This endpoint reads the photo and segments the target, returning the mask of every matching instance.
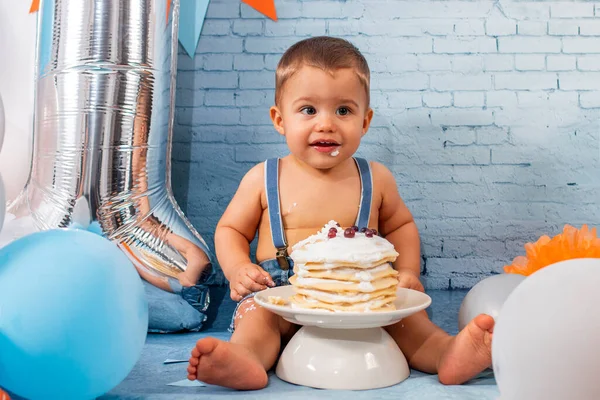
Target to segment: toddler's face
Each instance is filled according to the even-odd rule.
[[[285,137],[291,153],[303,162],[315,168],[322,169],[332,168],[353,155],[359,146],[362,136],[367,132],[372,116],[372,110],[368,108],[365,90],[354,70],[349,68],[336,70],[333,74],[311,66],[303,66],[284,85],[279,105],[271,109],[271,116],[277,130]]]

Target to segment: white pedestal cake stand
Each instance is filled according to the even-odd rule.
[[[421,292],[408,289],[398,289],[395,303],[397,310],[385,312],[332,312],[324,310],[316,310],[292,308],[288,299],[295,293],[290,285],[261,291],[255,297],[256,303],[281,316],[288,321],[303,326],[293,337],[285,348],[276,367],[276,374],[280,379],[292,383],[322,389],[364,390],[390,386],[403,381],[411,374],[405,357],[389,334],[382,327],[396,323],[409,316],[428,307],[431,303],[431,297]],[[271,296],[280,297],[286,304],[278,305],[268,302]]]

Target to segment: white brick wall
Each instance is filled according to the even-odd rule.
[[[276,0],[279,21],[274,23],[238,0],[211,0],[196,58],[191,60],[182,50],[179,60],[177,111],[174,151],[174,189],[197,228],[208,239],[244,172],[253,164],[271,156],[286,154],[285,144],[269,123],[268,108],[273,102],[274,70],[284,49],[307,36],[324,34],[343,37],[355,43],[367,57],[372,70],[372,104],[376,111],[372,127],[358,153],[386,164],[397,177],[400,192],[415,216],[422,237],[425,281],[429,288],[469,287],[490,273],[498,272],[517,255],[523,254],[523,244],[545,234],[557,234],[565,223],[600,225],[600,145],[599,140],[600,94],[600,1],[557,1],[333,0]]]

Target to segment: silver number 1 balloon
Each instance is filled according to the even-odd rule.
[[[103,234],[120,245],[130,257],[142,275],[160,288],[168,278],[184,277],[184,281],[197,281],[201,275],[210,273],[212,257],[205,242],[181,211],[174,198],[171,187],[170,162],[174,112],[179,0],[174,0],[168,12],[166,0],[44,0],[40,10],[34,128],[34,154],[29,180],[16,207],[27,208],[37,228],[41,230],[79,225]]]

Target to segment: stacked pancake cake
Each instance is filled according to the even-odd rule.
[[[388,311],[396,309],[393,302],[396,298],[397,273],[390,264],[398,255],[391,243],[378,235],[376,231],[371,229],[354,227],[343,229],[334,221],[329,221],[321,231],[294,245],[290,256],[294,262],[294,275],[289,279],[295,290],[291,299],[292,307],[338,311]]]

